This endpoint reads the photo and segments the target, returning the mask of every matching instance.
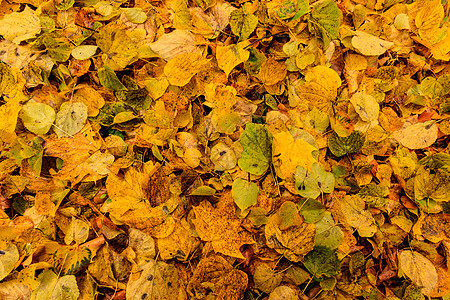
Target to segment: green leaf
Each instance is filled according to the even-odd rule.
[[[106,66],[104,67],[99,69],[98,72],[98,76],[101,84],[106,88],[110,89],[114,91],[126,90],[126,88],[120,81],[115,73],[110,67]]]
[[[129,106],[137,110],[145,109],[145,108],[149,106],[149,101],[151,100],[148,96],[148,92],[146,88],[142,88],[132,89],[128,87],[128,91],[119,91],[115,92],[115,97],[116,95],[117,99],[123,102]]]
[[[235,202],[238,207],[243,211],[257,203],[257,196],[259,192],[259,188],[255,183],[244,180],[238,177],[233,183],[232,188],[232,195]]]
[[[329,248],[334,249],[338,248],[342,241],[344,237],[342,230],[337,226],[336,226],[333,218],[330,212],[327,211],[321,220],[315,223],[316,229],[315,242],[315,246],[324,246]]]
[[[309,0],[297,0],[297,11],[293,18],[290,20],[293,21],[299,18],[309,12],[310,10]]]
[[[25,127],[30,131],[36,134],[46,134],[49,130],[55,120],[56,115],[54,109],[48,105],[43,103],[28,102],[26,105],[24,105],[19,115],[23,122]]]
[[[307,254],[304,259],[304,265],[311,274],[317,278],[324,276],[330,277],[339,274],[340,270],[340,262],[335,251],[327,247],[319,246]]]
[[[328,0],[323,2],[321,1],[317,2],[313,7],[313,10],[311,14],[310,20],[308,20],[308,26],[311,32],[313,29],[321,34],[324,46],[324,49],[328,48],[330,41],[339,37],[339,28],[341,24],[342,20],[342,13],[337,6],[336,2],[332,0]]]
[[[248,13],[243,9],[234,10],[231,14],[229,21],[232,32],[237,36],[239,36],[239,41],[246,40],[255,29],[258,23],[258,19],[255,15]]]
[[[40,36],[36,41],[36,46],[40,46],[44,45],[47,51],[47,54],[56,61],[63,62],[67,61],[70,57],[72,50],[74,47],[70,40],[56,32],[49,32]]]
[[[298,225],[302,223],[302,222],[298,213],[298,209],[296,204],[290,201],[285,201],[281,206],[278,211],[279,221],[279,227],[281,230],[285,230],[295,225]]]
[[[328,140],[328,147],[332,154],[339,157],[344,155],[348,153],[354,153],[360,150],[363,145],[365,141],[364,134],[358,131],[354,131],[347,137],[340,137],[337,133],[333,132],[330,136]]]
[[[216,191],[215,189],[208,186],[200,186],[194,190],[188,195],[193,196],[210,196],[214,195]]]
[[[315,223],[320,220],[324,216],[325,208],[321,203],[313,199],[301,199],[297,204],[297,205],[299,209],[299,213],[303,216],[306,223]]]
[[[74,6],[75,0],[64,0],[60,2],[56,7],[60,10],[65,11],[69,9]]]
[[[419,161],[419,164],[429,168],[434,169],[446,168],[446,169],[450,168],[450,154],[444,153],[436,153],[427,156],[423,158]]]
[[[246,217],[246,219],[250,220],[250,221],[254,226],[259,227],[259,226],[267,224],[269,220],[268,216],[268,213],[264,208],[260,207],[255,207],[251,208],[250,212]]]
[[[275,288],[279,286],[282,280],[283,276],[282,272],[276,272],[268,265],[264,263],[260,263],[256,268],[253,275],[253,280],[256,288],[263,292],[267,293],[271,293]]]
[[[61,106],[59,111],[56,116],[55,126],[54,130],[59,138],[71,136],[77,133],[83,128],[85,123],[87,119],[87,112],[88,108],[84,103],[80,102],[64,102]]]
[[[334,175],[330,172],[326,172],[322,165],[318,162],[313,163],[311,173],[301,166],[297,166],[296,170],[295,179],[296,179],[295,186],[296,189],[302,197],[315,199],[323,193],[330,193],[334,190],[335,180]]]
[[[274,15],[281,19],[291,19],[292,21],[297,19],[309,12],[310,9],[308,0],[283,0],[279,1],[271,1],[267,6],[269,15]]]
[[[261,175],[265,173],[268,168],[271,161],[272,136],[268,131],[265,126],[260,124],[248,123],[245,129],[242,133],[239,140],[243,148],[243,151],[241,157],[238,161],[239,167],[245,171],[255,175]]]
[[[387,186],[381,185],[369,184],[362,187],[358,194],[369,206],[374,207],[383,207],[386,203],[388,201],[387,197],[389,193],[389,189]]]
[[[32,147],[36,152],[33,156],[28,158],[28,162],[30,166],[34,172],[36,177],[39,177],[40,175],[42,165],[42,161],[44,150],[42,144],[44,140],[39,137],[37,137],[33,139]]]

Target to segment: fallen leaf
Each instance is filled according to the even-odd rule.
[[[381,39],[371,34],[361,31],[356,31],[356,35],[351,39],[353,47],[357,49],[362,55],[371,56],[377,56],[381,55],[394,45],[394,43]]]
[[[393,132],[392,137],[396,139],[400,143],[404,146],[410,149],[420,149],[431,146],[436,140],[438,135],[438,127],[434,121],[426,121],[428,122],[412,124],[405,123],[403,127],[399,130]]]
[[[247,274],[240,270],[234,268],[227,260],[220,256],[214,255],[202,259],[197,266],[192,277],[190,279],[187,288],[188,293],[192,297],[201,297],[201,295],[213,294],[221,299],[241,299],[248,282]]]
[[[30,7],[26,6],[22,12],[14,12],[10,14],[5,15],[0,22],[0,33],[4,38],[17,44],[25,40],[33,38],[41,32],[41,26],[39,17],[35,13]]]
[[[254,242],[250,234],[240,227],[240,222],[236,217],[230,218],[231,216],[225,214],[219,209],[215,209],[208,201],[202,201],[199,206],[194,207],[195,218],[192,221],[201,240],[211,242],[214,251],[237,258],[244,258],[239,249],[243,244],[253,244]]]
[[[248,172],[255,175],[261,175],[265,173],[268,168],[271,161],[272,141],[272,137],[266,128],[262,125],[252,123],[248,123],[240,137],[240,142],[243,148],[243,151],[238,161],[239,167]]]
[[[247,210],[250,207],[257,203],[257,197],[259,192],[259,188],[255,183],[244,180],[238,177],[233,183],[232,188],[232,193],[234,201],[239,208],[243,211]]]
[[[414,251],[407,250],[403,250],[399,256],[399,276],[405,275],[413,281],[417,286],[422,288],[422,293],[425,295],[429,295],[430,293],[436,285],[438,280],[437,272],[435,267],[430,260],[418,252]]]
[[[334,203],[333,210],[336,214],[339,220],[345,224],[345,226],[350,226],[356,228],[360,236],[367,237],[371,237],[377,232],[378,228],[376,224],[374,219],[368,210],[365,209],[365,203],[359,196],[353,195],[347,195],[343,197],[338,197]]]
[[[218,45],[216,49],[216,56],[219,68],[225,72],[227,77],[235,67],[240,64],[248,60],[250,56],[250,52],[244,48],[248,45],[248,41],[244,41],[237,44],[234,44],[227,46]]]
[[[317,161],[312,154],[312,152],[318,149],[302,139],[296,139],[288,132],[283,131],[273,135],[273,148],[272,152],[274,165],[277,171],[277,175],[281,178],[285,179],[295,174],[296,166],[301,166],[307,170],[311,170],[313,163]]]
[[[178,86],[185,86],[191,79],[207,62],[200,54],[194,53],[187,53],[183,54],[180,54],[174,57],[168,62],[164,68],[164,73],[167,77],[170,84]]]
[[[21,111],[20,116],[26,128],[32,132],[36,134],[44,134],[48,132],[53,124],[55,120],[56,116],[55,112],[53,108],[43,103],[37,103],[29,102],[23,106]]]

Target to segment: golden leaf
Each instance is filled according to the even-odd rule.
[[[245,258],[239,250],[242,245],[255,243],[250,233],[240,226],[239,219],[234,215],[225,214],[221,209],[214,208],[208,201],[202,201],[199,205],[193,208],[195,217],[192,221],[202,241],[210,241],[214,251],[230,256],[238,258]],[[226,197],[230,199],[231,206],[234,203],[229,192],[222,195],[222,198]]]
[[[217,61],[219,68],[225,72],[227,77],[235,67],[240,64],[248,60],[250,53],[248,50],[244,49],[249,43],[245,41],[237,44],[234,44],[227,46],[218,45],[216,49],[216,55]]]
[[[318,149],[302,139],[295,139],[289,132],[282,131],[273,135],[273,162],[277,170],[277,174],[280,178],[285,179],[294,175],[297,166],[301,166],[310,171],[313,163],[317,161],[312,154],[312,152]]]
[[[201,70],[203,66],[207,64],[208,60],[203,58],[200,54],[196,53],[187,53],[183,54],[180,54],[174,57],[168,62],[164,68],[164,73],[167,77],[168,81],[173,85],[180,86],[185,86],[191,79],[195,74]]]

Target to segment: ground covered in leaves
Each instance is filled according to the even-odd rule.
[[[450,299],[450,192],[450,63],[449,5],[446,0],[310,0],[256,0],[252,1],[188,0],[0,0],[0,299],[358,299]]]

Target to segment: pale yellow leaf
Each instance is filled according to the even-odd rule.
[[[399,258],[399,272],[401,272],[413,281],[418,287],[422,287],[422,293],[428,296],[437,283],[438,278],[436,269],[432,262],[420,253],[415,251],[405,250],[400,253]]]
[[[428,122],[412,124],[406,122],[403,127],[399,130],[393,132],[392,137],[396,139],[399,143],[406,147],[410,149],[422,149],[431,146],[436,140],[438,136],[438,128],[435,122],[429,120]]]
[[[167,61],[178,55],[188,53],[194,53],[201,54],[201,49],[196,45],[195,40],[195,36],[186,30],[180,30],[176,29],[170,33],[162,35],[157,41],[149,45],[152,50],[156,53],[162,58]]]
[[[356,31],[356,36],[353,37],[351,41],[353,46],[357,51],[363,55],[368,56],[378,56],[384,53],[391,47],[395,44],[394,43],[381,39],[375,36],[365,32],[361,31]]]

